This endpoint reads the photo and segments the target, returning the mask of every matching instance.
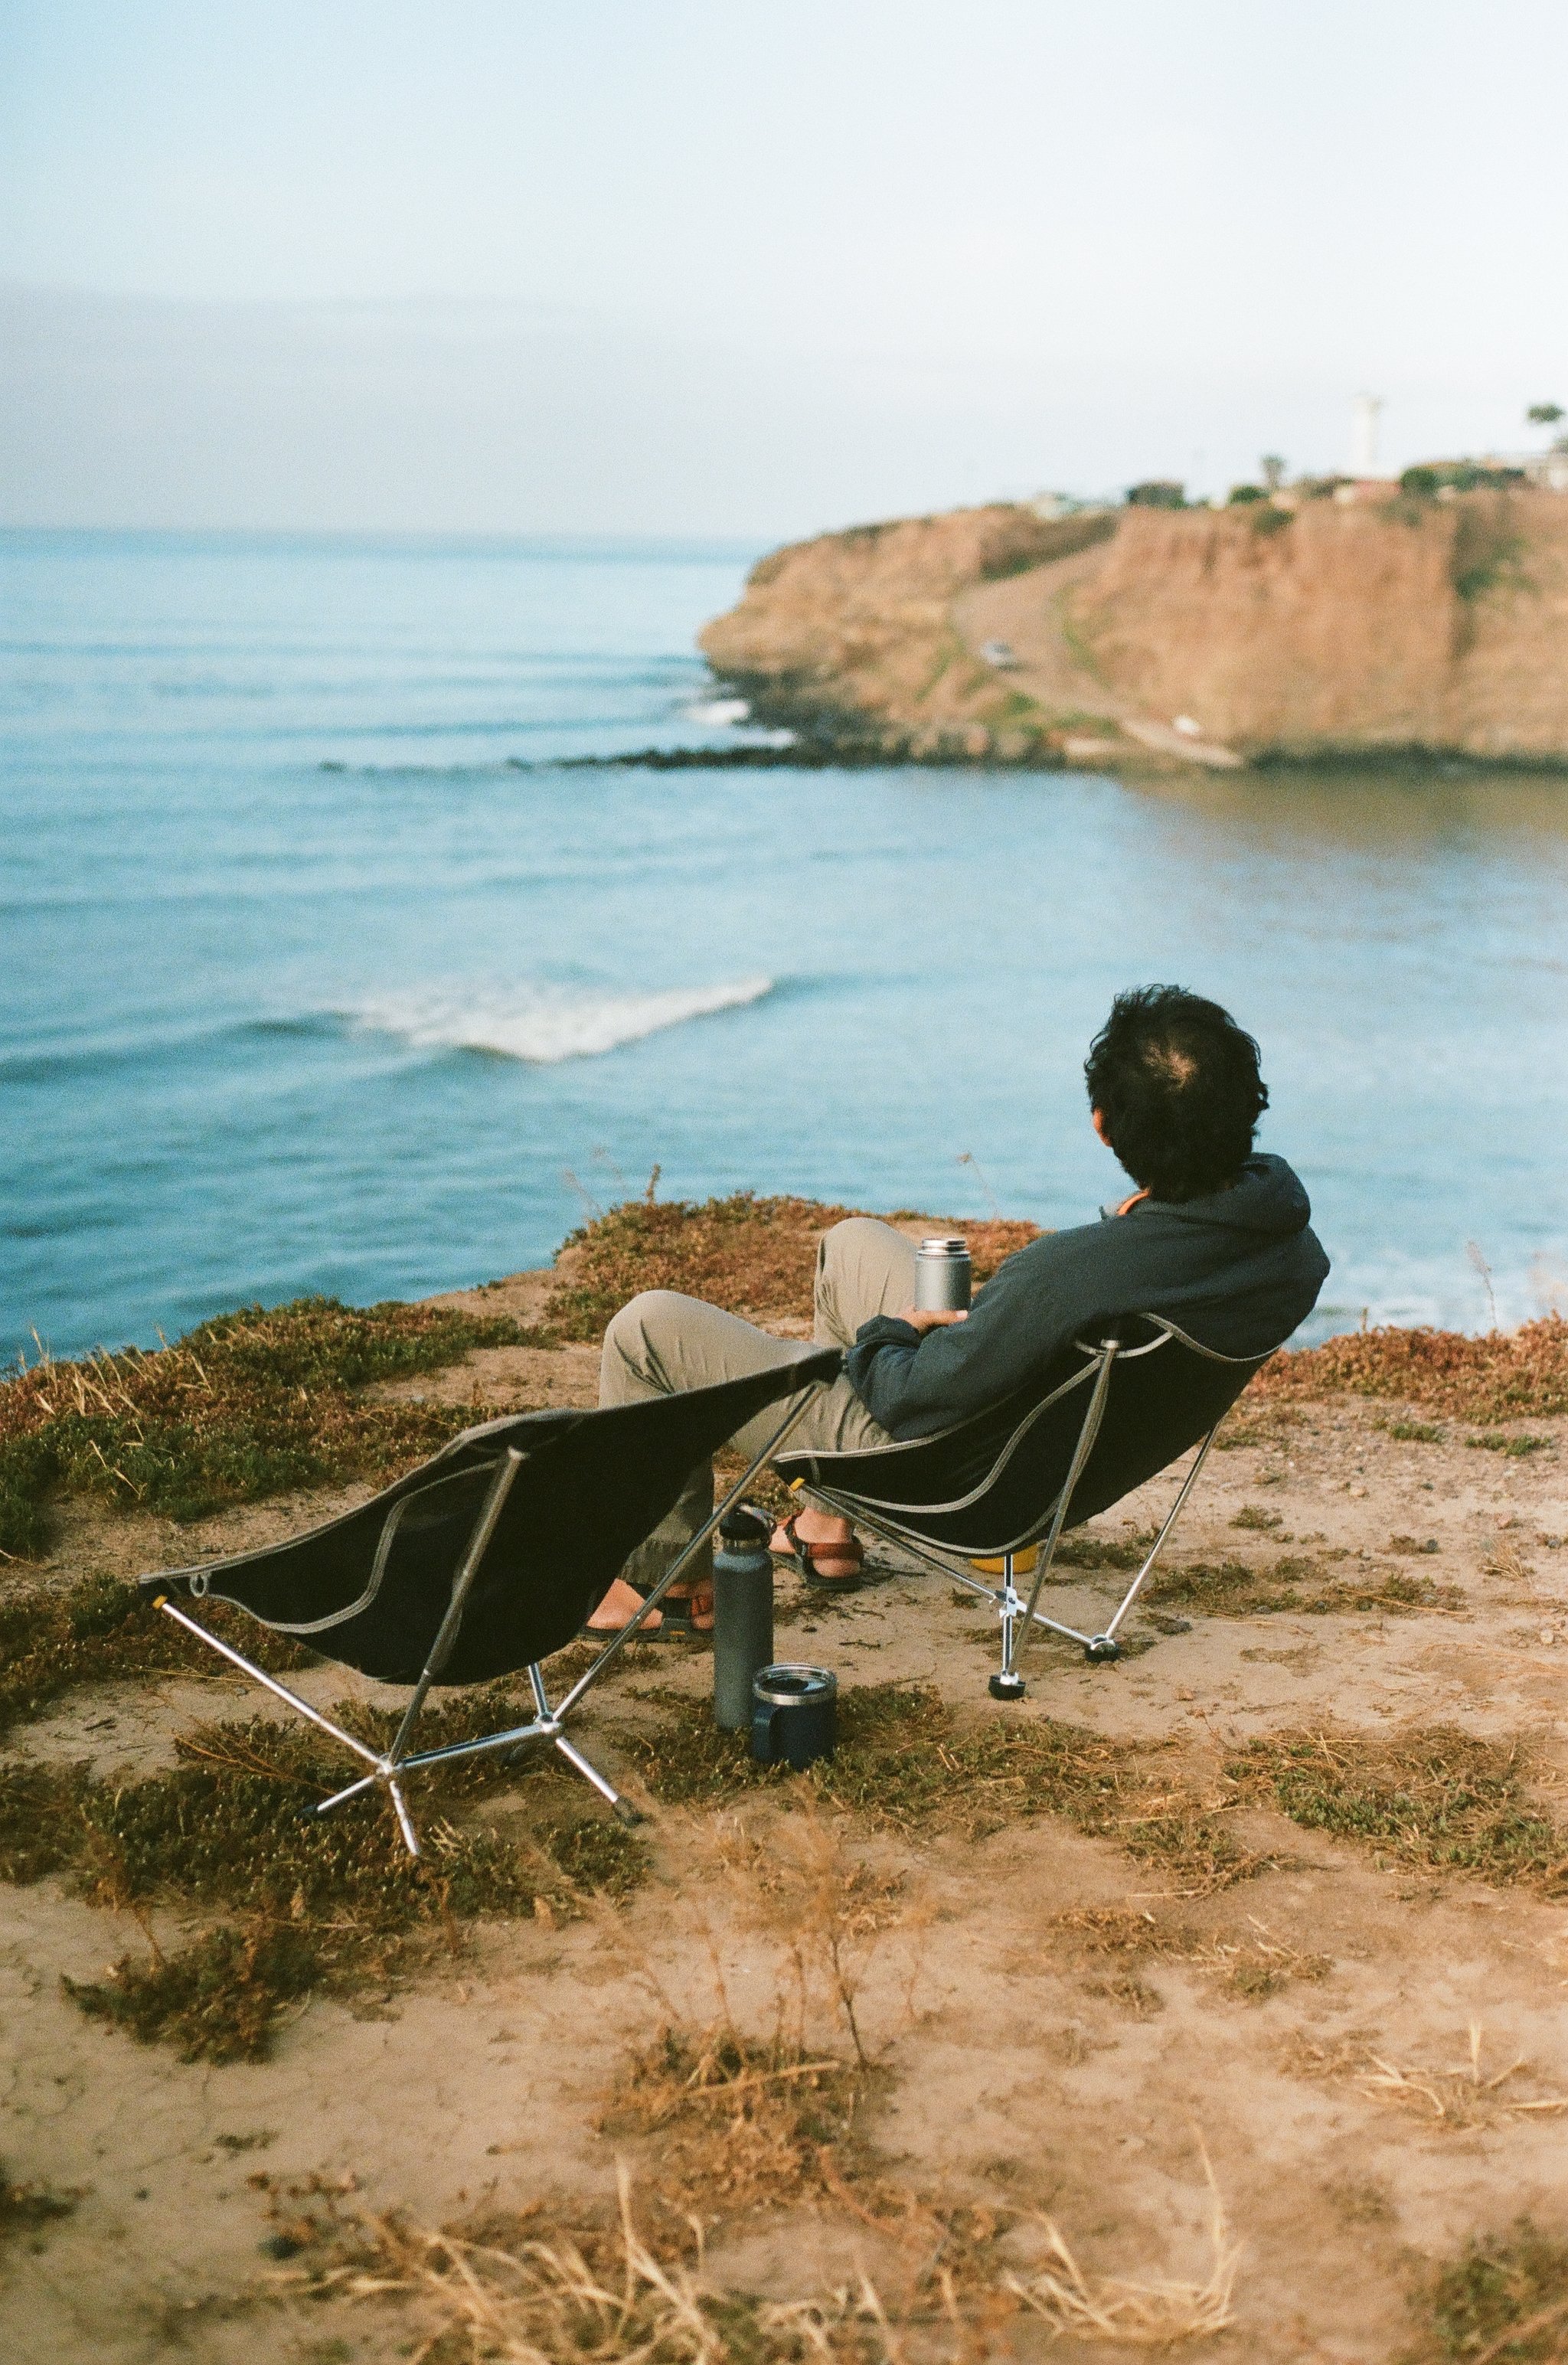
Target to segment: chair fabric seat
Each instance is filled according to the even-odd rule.
[[[1048,1530],[1077,1447],[1104,1340],[1118,1340],[1101,1424],[1063,1520],[1064,1529],[1081,1524],[1123,1498],[1204,1439],[1268,1356],[1236,1360],[1204,1347],[1161,1317],[1123,1313],[1106,1317],[1042,1372],[1036,1384],[950,1430],[867,1452],[783,1452],[776,1460],[780,1474],[849,1508],[861,1504],[879,1525],[965,1556],[992,1557],[1032,1544]]]
[[[511,1415],[465,1430],[438,1454],[360,1507],[285,1542],[196,1568],[142,1578],[144,1591],[227,1601],[338,1663],[390,1684],[417,1682],[452,1599],[452,1584],[499,1466],[510,1451],[522,1457],[471,1587],[458,1634],[435,1679],[446,1687],[492,1679],[533,1664],[570,1642],[629,1556],[675,1505],[691,1472],[756,1413],[785,1397],[835,1377],[843,1359],[834,1349],[719,1385],[622,1407]]]

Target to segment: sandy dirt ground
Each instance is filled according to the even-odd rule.
[[[1213,1894],[1184,1895],[1114,1844],[1047,1814],[974,1837],[913,1838],[846,1817],[830,1840],[882,1881],[889,1907],[861,1945],[855,2013],[878,2070],[862,2125],[884,2181],[1050,2216],[1092,2275],[1204,2280],[1216,2191],[1239,2251],[1232,2328],[1191,2346],[1218,2359],[1393,2360],[1411,2339],[1410,2293],[1424,2266],[1527,2213],[1561,2230],[1568,2174],[1568,1904],[1385,1860],[1257,1806],[1238,1810],[1245,1839],[1275,1866]],[[396,2302],[306,2301],[281,2281],[259,2176],[342,2187],[347,2205],[436,2226],[495,2206],[605,2199],[624,2159],[638,2191],[659,2190],[660,2140],[604,2131],[605,2100],[633,2047],[722,2016],[766,2034],[790,1978],[787,1934],[758,1915],[745,1867],[790,1850],[800,1814],[770,1794],[722,1811],[658,1810],[645,1826],[654,1872],[628,1905],[574,1922],[493,1925],[411,1988],[303,2009],[264,2064],[191,2065],[86,2019],[61,1989],[143,1942],[135,1926],[50,1881],[0,1892],[0,2155],[13,2178],[80,2191],[79,2206],[0,2257],[0,2351],[19,2365],[63,2359],[343,2360],[410,2354],[417,2326]],[[1154,1747],[1202,1787],[1238,1743],[1280,1729],[1391,1730],[1439,1722],[1527,1747],[1547,1806],[1565,1767],[1559,1706],[1568,1655],[1568,1497],[1561,1440],[1523,1461],[1466,1449],[1462,1422],[1439,1443],[1392,1440],[1388,1407],[1350,1398],[1303,1407],[1211,1462],[1183,1523],[1178,1557],[1271,1564],[1287,1546],[1345,1553],[1339,1571],[1420,1567],[1458,1597],[1414,1613],[1137,1619],[1134,1656],[1101,1670],[1055,1642],[1036,1648],[1022,1707],[988,1698],[994,1627],[944,1583],[883,1558],[865,1591],[824,1606],[780,1576],[780,1648],[836,1669],[843,1686],[918,1679],[972,1719],[1058,1720]],[[788,2298],[863,2270],[893,2294],[916,2266],[887,2211],[820,2197],[719,2225],[707,2256],[718,2281]],[[222,1676],[74,1693],[13,1736],[12,1754],[132,1775],[172,1762],[173,1738],[195,1718],[251,1711],[242,1680]],[[55,1569],[129,1573],[292,1530],[330,1506],[297,1498],[181,1529],[73,1513]],[[490,1350],[415,1388],[516,1406],[592,1401],[595,1351]],[[622,1773],[651,1686],[702,1696],[711,1662],[700,1647],[662,1643],[626,1653],[583,1724],[584,1743]],[[1118,1579],[1078,1569],[1053,1595],[1073,1616],[1103,1617]],[[543,1280],[527,1274],[456,1303],[532,1315]],[[1014,2315],[969,2354],[1040,2354],[1046,2327]],[[1170,1490],[1165,1479],[1094,1524],[1112,1538],[1149,1522]],[[321,1665],[297,1680],[319,1702],[377,1689]],[[1148,1949],[1126,1944],[1130,1915],[1148,1917]]]

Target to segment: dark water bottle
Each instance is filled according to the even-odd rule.
[[[752,1722],[754,1677],[773,1657],[773,1562],[767,1547],[772,1524],[763,1513],[743,1504],[727,1515],[719,1527],[720,1548],[713,1556],[714,1615],[714,1717],[719,1729],[745,1731]]]
[[[837,1678],[832,1672],[803,1665],[782,1664],[762,1668],[753,1684],[752,1756],[760,1763],[787,1763],[798,1772],[817,1759],[833,1754],[835,1745]]]

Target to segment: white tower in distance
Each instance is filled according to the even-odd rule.
[[[1383,405],[1383,398],[1363,393],[1352,398],[1351,448],[1350,469],[1355,477],[1372,477],[1377,474],[1377,451],[1379,419]]]

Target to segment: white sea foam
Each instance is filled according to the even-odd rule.
[[[417,991],[374,997],[346,1014],[360,1026],[398,1036],[417,1047],[465,1048],[543,1064],[599,1055],[686,1021],[758,1002],[773,989],[772,978],[757,976],[711,985],[640,992],[529,983],[502,988]]]
[[[686,710],[688,717],[694,722],[711,726],[732,726],[745,723],[750,717],[750,705],[746,700],[736,697],[715,697],[692,703]]]

